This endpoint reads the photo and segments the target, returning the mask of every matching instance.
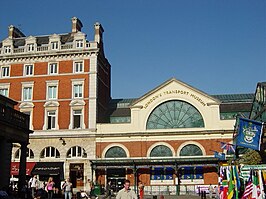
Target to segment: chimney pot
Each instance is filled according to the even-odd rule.
[[[83,26],[82,22],[76,17],[72,17],[72,33],[77,33],[75,32],[81,31],[81,30]]]

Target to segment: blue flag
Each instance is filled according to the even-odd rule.
[[[257,121],[241,118],[239,118],[239,122],[238,133],[236,137],[236,145],[244,147],[249,148],[256,150],[260,150],[261,140],[261,138],[263,130],[263,123]]]
[[[225,154],[223,153],[219,153],[221,152],[214,151],[214,157],[219,159],[220,160],[225,160]]]

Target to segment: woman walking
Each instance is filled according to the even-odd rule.
[[[71,199],[72,197],[72,183],[71,183],[69,178],[67,178],[62,186],[62,188],[64,191],[65,199]]]
[[[45,188],[48,194],[48,199],[52,199],[53,198],[54,186],[55,184],[52,177],[49,177],[48,181],[46,185],[46,188]]]

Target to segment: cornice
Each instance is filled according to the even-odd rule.
[[[98,55],[99,51],[99,49],[91,51],[85,50],[72,51],[56,52],[52,52],[38,54],[38,53],[33,54],[31,53],[20,55],[21,54],[16,54],[5,56],[1,56],[0,59],[0,64],[20,63],[31,62],[43,62],[53,60],[64,60],[75,59],[79,58],[80,59],[85,57],[89,57],[93,54],[94,54]]]

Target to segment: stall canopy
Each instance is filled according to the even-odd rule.
[[[32,172],[33,175],[42,175],[46,176],[55,175],[60,175],[60,179],[62,179],[64,178],[63,173],[63,162],[37,162]]]
[[[19,167],[20,163],[18,162],[11,162],[10,175],[17,176],[15,175],[19,175]],[[26,165],[26,175],[31,175],[31,173],[36,163],[34,162],[27,162]]]

